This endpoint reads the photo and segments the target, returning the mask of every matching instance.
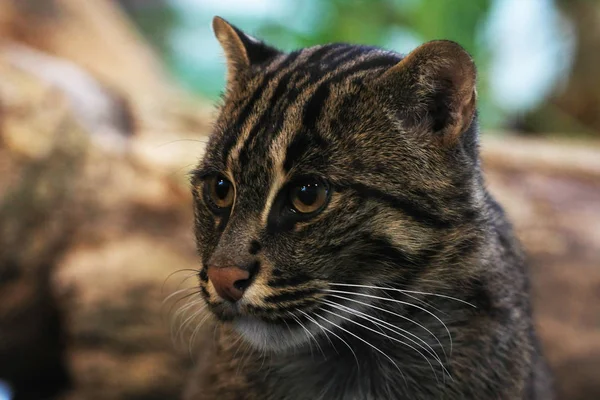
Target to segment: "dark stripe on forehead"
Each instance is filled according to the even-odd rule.
[[[281,72],[281,70],[288,67],[297,59],[300,54],[300,50],[289,54],[281,63],[276,70],[270,72],[265,74],[256,90],[254,91],[238,116],[232,128],[235,132],[228,132],[228,138],[223,146],[222,153],[223,160],[226,160],[233,147],[237,142],[243,126],[260,98],[262,97],[265,90],[274,76]]]
[[[377,68],[393,65],[397,62],[386,57],[366,60],[340,72],[321,83],[305,104],[303,112],[302,127],[301,131],[296,134],[286,151],[286,156],[284,166],[285,171],[289,171],[302,155],[312,146],[319,148],[319,150],[324,150],[327,144],[325,140],[317,131],[316,126],[319,120],[323,115],[323,110],[331,93],[330,85],[345,79],[350,79],[355,74]],[[307,133],[312,137],[306,137]]]
[[[326,142],[316,130],[316,124],[321,115],[325,104],[330,94],[330,90],[328,84],[321,84],[308,100],[304,107],[302,120],[303,128],[302,133],[297,133],[287,148],[284,164],[284,170],[289,171],[302,155],[312,146],[317,147],[318,150],[322,150],[327,146]]]
[[[252,153],[259,157],[267,157],[266,153],[269,143],[277,138],[288,115],[287,111],[294,103],[301,93],[309,88],[326,74],[325,70],[317,74],[312,70],[302,70],[302,66],[307,64],[300,60],[298,66],[289,70],[281,77],[273,94],[266,104],[266,109],[252,129],[240,151],[239,164],[241,168],[249,162]],[[309,129],[315,130],[316,122],[321,116],[320,110],[329,96],[330,85],[352,78],[356,75],[374,69],[395,65],[399,58],[383,54],[373,54],[367,56],[365,60],[357,61],[345,69],[340,65],[338,69],[333,69],[333,74],[324,79],[304,107],[309,111],[303,112],[303,121],[304,125],[299,132]],[[338,48],[344,51],[345,56],[354,61],[356,55],[366,50],[364,48],[351,46],[343,47]],[[301,87],[297,81],[308,76]],[[297,80],[291,80],[295,73]],[[296,156],[291,158],[297,158],[300,154],[296,151]],[[270,122],[271,118],[275,119],[275,123]],[[288,167],[293,161],[288,161]],[[265,133],[259,138],[260,133]]]
[[[324,63],[328,64],[334,67],[336,67],[346,63],[355,59],[364,53],[364,49],[360,47],[350,47],[344,52],[336,55],[332,57],[328,57],[328,58],[324,60]]]
[[[342,44],[333,51],[330,51],[319,60],[317,61],[321,64],[327,64],[331,65],[334,60],[341,57],[345,57],[348,53],[352,53],[356,50],[360,50],[359,47],[343,44]]]
[[[316,132],[304,132],[296,135],[287,148],[283,167],[286,172],[289,172],[302,156],[306,154],[309,149],[314,148],[321,156],[328,146],[327,141],[320,135]]]
[[[369,58],[363,61],[359,62],[352,66],[346,69],[339,75],[334,78],[329,82],[336,83],[341,81],[345,79],[349,79],[358,73],[377,69],[386,67],[388,68],[396,64],[400,60],[387,56],[379,56],[377,57]]]
[[[315,91],[308,100],[304,106],[302,122],[305,129],[313,131],[316,125],[316,124],[322,113],[325,103],[329,97],[330,93],[330,89],[328,84],[321,84]]]
[[[320,63],[326,55],[331,54],[337,53],[337,52],[346,48],[346,45],[342,44],[332,44],[330,45],[324,45],[316,50],[307,58],[306,63],[308,65],[316,63]]]
[[[283,104],[288,104],[294,101],[299,92],[290,91],[289,85],[291,84],[292,76],[297,72],[293,69],[282,75],[271,97],[267,100],[264,106],[265,109],[257,122],[253,126],[240,151],[238,162],[241,167],[245,166],[249,162],[253,144],[259,133],[268,130],[279,130],[283,122],[285,116]],[[275,116],[277,116],[277,123],[274,125],[266,123]]]

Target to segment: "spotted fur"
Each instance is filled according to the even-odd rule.
[[[527,274],[523,255],[502,210],[486,190],[478,159],[478,130],[475,112],[475,68],[469,55],[457,44],[445,41],[429,42],[406,56],[373,47],[331,43],[283,53],[247,35],[218,17],[213,27],[228,59],[228,88],[202,163],[192,173],[192,189],[195,201],[195,230],[202,267],[198,277],[201,293],[215,322],[206,333],[198,368],[189,385],[187,399],[336,400],[353,399],[552,399],[549,382],[532,323]],[[206,272],[210,264],[229,263],[251,269],[255,277],[236,306],[219,298]],[[323,211],[305,218],[289,212],[289,186],[300,177],[313,177],[327,183],[331,194]],[[236,198],[230,210],[217,216],[206,206],[205,178],[219,173],[233,184]]]

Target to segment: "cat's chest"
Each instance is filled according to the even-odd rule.
[[[403,390],[398,390],[400,382],[393,382],[385,368],[381,369],[367,362],[358,364],[354,358],[348,359],[335,353],[327,354],[324,358],[315,348],[315,354],[287,357],[270,361],[268,367],[253,371],[247,371],[249,380],[257,383],[262,382],[269,395],[264,399],[275,400],[347,400],[408,399]]]

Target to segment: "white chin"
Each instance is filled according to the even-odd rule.
[[[249,317],[238,317],[233,322],[233,328],[240,334],[244,340],[257,349],[263,351],[281,352],[308,343],[309,337],[305,331],[299,327],[290,326],[290,327],[271,324],[255,318]]]

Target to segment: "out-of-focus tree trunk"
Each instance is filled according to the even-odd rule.
[[[538,132],[546,132],[569,133],[577,132],[600,137],[600,81],[599,77],[600,55],[600,2],[587,0],[558,0],[557,4],[563,14],[570,22],[575,31],[575,50],[573,64],[565,86],[559,86],[556,93],[552,96],[548,102],[525,117],[524,122],[526,129],[533,129]]]
[[[177,88],[115,2],[67,0],[1,0],[0,5],[0,378],[10,381],[18,400],[50,398],[69,388],[66,399],[176,398],[185,378],[189,356],[177,354],[169,338],[169,325],[161,313],[162,287],[168,274],[178,269],[195,267],[195,255],[189,222],[192,218],[185,175],[186,165],[195,162],[202,149],[209,122],[203,108]],[[173,290],[173,279],[163,287],[167,294]]]
[[[98,79],[129,97],[143,102],[162,97],[174,90],[162,68],[150,50],[120,11],[111,1],[45,0],[5,0],[0,3],[0,37],[14,40],[42,51],[73,62],[88,71]]]
[[[206,125],[197,122],[207,120],[206,107],[201,107],[200,115],[194,115],[193,108],[198,107],[198,101],[187,96],[175,86],[151,49],[119,7],[117,2],[108,1],[48,0],[2,0],[0,4],[0,43],[12,41],[71,62],[88,73],[108,92],[125,107],[130,109],[138,132],[147,135],[159,135],[176,130],[206,129]],[[44,69],[44,65],[39,65],[40,74]],[[77,85],[77,80],[73,79],[72,85]]]

